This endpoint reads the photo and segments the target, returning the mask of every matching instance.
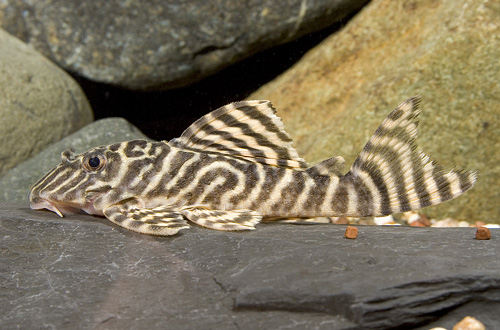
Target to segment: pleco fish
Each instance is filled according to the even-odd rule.
[[[220,108],[202,117],[185,130],[181,136],[170,141],[152,142],[135,140],[94,148],[79,155],[70,150],[62,152],[62,162],[37,182],[30,190],[31,208],[51,210],[61,216],[82,211],[91,214],[104,216],[116,224],[136,232],[154,235],[174,235],[180,230],[189,227],[187,220],[204,227],[220,230],[249,230],[262,220],[284,219],[289,218],[299,222],[304,219],[322,216],[349,216],[353,217],[380,216],[417,209],[443,202],[457,197],[472,187],[476,180],[476,172],[457,170],[445,171],[434,161],[417,148],[415,143],[420,99],[414,96],[400,105],[386,118],[370,139],[348,172],[344,174],[344,158],[334,157],[309,167],[292,146],[292,141],[270,102],[261,100],[235,102]]]

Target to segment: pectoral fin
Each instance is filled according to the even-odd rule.
[[[255,224],[259,223],[263,216],[254,211],[248,210],[212,210],[202,206],[189,206],[183,208],[181,211],[183,215],[191,221],[199,225],[207,228],[225,231],[250,230],[255,229]]]
[[[132,203],[121,203],[110,206],[103,211],[104,215],[111,221],[116,224],[127,229],[140,233],[158,236],[169,236],[174,235],[181,229],[189,228],[189,226],[181,213],[177,212],[166,206],[162,206],[154,208],[138,208]]]

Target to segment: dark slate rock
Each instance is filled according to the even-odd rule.
[[[220,0],[172,1],[154,0],[147,3],[118,0],[99,2],[66,1],[60,2],[46,1],[23,1],[7,0],[0,8],[0,26],[22,39],[65,68],[93,80],[135,89],[178,87],[191,83],[259,51],[297,38],[308,33],[324,28],[340,21],[363,6],[368,0],[315,0],[267,1],[261,0],[243,1]]]
[[[123,118],[108,118],[96,121],[57,142],[52,144],[33,157],[21,163],[6,173],[4,176],[0,177],[0,202],[15,203],[23,204],[28,202],[27,197],[28,191],[33,184],[47,172],[61,161],[61,152],[72,147],[78,152],[83,152],[93,147],[134,139],[148,139],[139,130]]]
[[[427,330],[426,324],[451,326],[467,315],[475,316],[491,330],[500,324],[500,261],[496,256],[500,246],[496,231],[490,241],[474,240],[474,228],[359,227],[359,236],[355,241],[343,238],[345,226],[337,225],[302,226],[278,224],[262,224],[253,232],[222,232],[194,227],[174,237],[154,237],[137,234],[115,226],[106,219],[82,215],[59,218],[54,213],[30,210],[25,206],[0,205],[0,272],[1,286],[0,306],[2,313],[0,328],[156,328],[189,329],[197,328],[238,329],[272,328],[311,329],[390,329],[419,326]]]

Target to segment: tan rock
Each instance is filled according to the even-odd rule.
[[[500,210],[497,206],[500,199],[500,189],[491,189],[500,185],[500,155],[498,151],[500,123],[500,63],[497,56],[500,45],[500,8],[496,3],[468,0],[422,0],[395,3],[389,0],[374,0],[368,5],[342,29],[305,55],[301,61],[288,71],[249,97],[272,100],[294,140],[298,151],[311,163],[337,155],[345,156],[347,165],[352,163],[374,131],[389,112],[408,97],[419,94],[423,97],[419,145],[447,168],[457,167],[479,170],[480,176],[474,189],[453,201],[426,209],[425,213],[434,218],[476,219],[481,220],[500,219]]]
[[[0,146],[0,176],[19,163],[40,151],[48,145],[79,129],[92,121],[93,117],[90,106],[80,87],[69,75],[24,43],[0,29]]]
[[[480,321],[473,317],[469,316],[467,316],[453,327],[453,330],[485,330],[485,326]]]

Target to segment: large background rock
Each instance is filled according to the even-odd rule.
[[[447,168],[455,167],[479,170],[479,179],[474,189],[457,199],[425,210],[431,215],[441,218],[450,216],[466,220],[480,219],[489,222],[500,222],[500,189],[500,152],[498,148],[500,144],[500,64],[499,60],[500,38],[500,4],[496,2],[480,2],[471,0],[415,1],[397,4],[389,0],[375,0],[368,5],[339,32],[333,35],[303,57],[299,63],[276,80],[264,86],[249,98],[272,100],[294,140],[300,154],[312,162],[336,155],[345,156],[347,164],[352,163],[374,131],[390,111],[407,98],[420,93],[423,97],[419,145]]]
[[[496,257],[500,246],[497,229],[490,241],[474,240],[475,228],[457,228],[447,229],[375,226],[359,227],[359,236],[355,241],[343,238],[345,226],[337,225],[302,226],[277,224],[261,224],[251,232],[223,232],[194,227],[174,237],[153,237],[134,233],[118,227],[105,219],[82,215],[60,218],[53,213],[0,205],[0,311],[0,329],[38,329],[42,328],[69,329],[302,329],[413,329],[417,324],[428,330],[427,322],[450,329],[466,315],[474,316],[484,323],[487,329],[497,329],[500,321],[500,259]]]
[[[56,141],[80,128],[92,120],[92,112],[84,94],[72,78],[48,60],[16,38],[0,29],[0,167],[0,176],[18,163],[37,153],[49,144]]]
[[[368,0],[313,0],[269,1],[259,0],[243,1],[219,0],[173,1],[153,0],[146,4],[136,1],[115,0],[102,2],[83,1],[26,1],[6,0],[0,7],[0,25],[31,45],[66,69],[77,73],[93,80],[135,89],[174,87],[192,83],[220,69],[266,48],[292,40],[300,36],[333,24],[359,9]]]
[[[107,118],[91,123],[78,131],[51,145],[36,155],[15,167],[9,171],[2,177],[0,177],[0,202],[16,203],[28,205],[27,193],[32,185],[52,168],[58,164],[61,160],[61,152],[67,149],[73,148],[78,152],[83,152],[93,147],[124,141],[135,139],[148,139],[145,135],[127,121],[121,118]]]

